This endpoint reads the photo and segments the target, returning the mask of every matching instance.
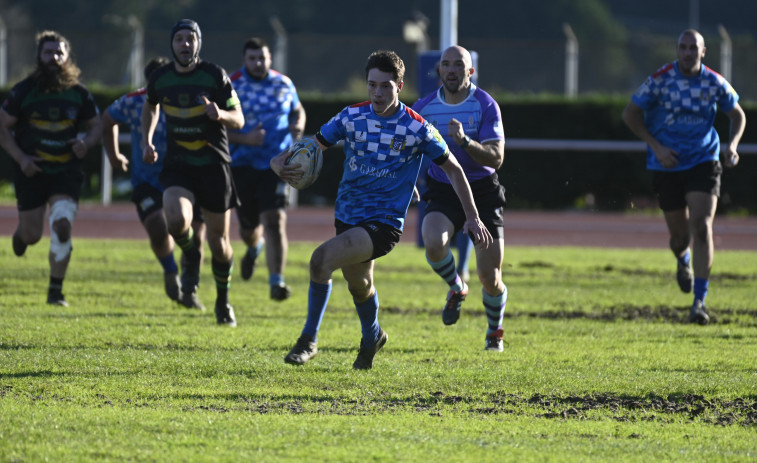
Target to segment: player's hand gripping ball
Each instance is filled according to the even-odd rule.
[[[296,164],[300,164],[304,173],[301,179],[288,182],[290,185],[299,190],[309,187],[316,181],[321,172],[323,160],[322,150],[319,144],[311,138],[301,140],[294,144],[291,148],[292,155],[286,161],[285,165]]]

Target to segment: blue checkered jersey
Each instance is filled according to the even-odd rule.
[[[378,221],[402,229],[424,154],[433,160],[446,159],[448,148],[438,131],[413,110],[401,103],[398,111],[388,118],[376,115],[369,101],[347,107],[320,128],[320,135],[327,143],[334,144],[343,139],[345,152],[344,171],[339,187],[335,207],[335,218],[350,225],[368,221]]]
[[[470,157],[463,148],[458,145],[449,134],[448,125],[450,119],[454,118],[462,123],[465,134],[472,139],[482,143],[493,140],[504,140],[503,126],[500,109],[496,101],[486,92],[472,84],[468,96],[464,101],[457,104],[450,104],[444,101],[442,89],[419,100],[413,105],[413,109],[420,114],[440,132],[463,169],[469,182],[473,182],[492,175],[495,169],[481,165]],[[441,182],[450,183],[448,178],[441,168],[435,164],[431,164],[428,173],[431,178]]]
[[[292,110],[301,105],[294,85],[289,77],[271,69],[264,80],[256,80],[243,68],[231,76],[232,84],[240,99],[245,119],[245,126],[238,132],[245,133],[250,132],[260,124],[266,132],[263,145],[259,146],[236,144],[230,144],[230,150],[232,158],[232,167],[241,166],[250,166],[259,170],[265,170],[270,169],[270,160],[276,155],[290,147],[292,143],[292,139],[289,129],[289,116]]]
[[[632,101],[645,112],[645,124],[653,136],[661,143],[677,152],[679,164],[674,169],[665,169],[659,162],[650,148],[647,148],[647,168],[651,170],[661,170],[674,171],[687,170],[700,163],[719,160],[720,144],[718,135],[713,126],[718,107],[725,112],[732,111],[740,97],[723,77],[702,64],[699,75],[690,77],[680,73],[677,61],[661,68],[649,77],[632,96]]]
[[[129,166],[131,173],[131,185],[135,186],[145,183],[149,184],[161,191],[164,191],[158,179],[161,171],[166,150],[165,117],[161,110],[159,114],[159,119],[152,140],[156,150],[159,154],[158,161],[154,164],[144,164],[141,143],[142,138],[141,113],[146,97],[146,89],[143,89],[124,95],[112,103],[107,110],[112,119],[120,124],[128,125],[130,129],[131,147],[131,158]]]

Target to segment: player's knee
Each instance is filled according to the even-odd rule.
[[[50,250],[54,257],[57,263],[68,257],[71,251],[71,233],[73,221],[78,208],[76,202],[70,199],[65,199],[57,201],[51,205],[50,212],[49,222],[51,233],[51,243]]]
[[[310,263],[310,270],[311,278],[318,280],[330,279],[332,270],[326,267],[327,258],[327,255],[323,247],[318,247],[311,256]]]
[[[348,285],[348,289],[350,293],[354,299],[361,302],[367,300],[370,295],[372,287],[371,282],[366,279],[355,282],[350,282]]]

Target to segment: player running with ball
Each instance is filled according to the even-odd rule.
[[[464,228],[471,233],[480,247],[487,247],[493,239],[480,220],[464,173],[438,132],[419,115],[399,101],[398,96],[403,87],[404,63],[393,51],[376,51],[369,56],[365,69],[369,101],[347,107],[320,128],[314,139],[325,149],[344,139],[344,173],[340,182],[335,207],[336,236],[323,243],[313,252],[310,262],[310,282],[307,319],[300,337],[285,359],[288,364],[303,365],[317,354],[317,334],[332,288],[332,272],[341,269],[355,304],[362,328],[362,338],[353,369],[371,369],[375,355],[387,341],[388,336],[378,323],[379,298],[373,282],[374,260],[390,252],[399,240],[424,153],[429,156],[449,177],[464,207],[466,219]],[[284,180],[293,181],[303,176],[300,164],[285,165],[290,152],[284,151],[271,160],[271,167]]]

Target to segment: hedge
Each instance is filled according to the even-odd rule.
[[[501,182],[506,186],[509,208],[548,209],[589,208],[597,210],[626,210],[630,208],[657,207],[651,187],[651,177],[645,168],[644,153],[615,153],[560,151],[543,152],[510,150],[506,147],[505,162],[499,172]],[[636,140],[621,121],[621,113],[628,97],[587,97],[571,101],[560,97],[546,98],[541,97],[497,98],[501,109],[506,137],[513,138],[599,140]],[[757,215],[757,183],[754,176],[757,171],[757,155],[743,155],[739,166],[724,173],[719,212],[746,212]],[[321,176],[315,184],[298,195],[301,204],[327,204],[334,201],[344,156],[340,148],[332,148],[327,151]],[[300,95],[307,114],[306,133],[312,133],[344,107],[359,100],[351,97],[325,97]],[[82,197],[97,200],[99,196],[101,164],[100,148],[95,148],[86,159],[84,167],[88,179]],[[742,143],[757,143],[757,122],[757,108],[746,106],[747,128]],[[121,89],[93,89],[93,96],[102,110],[127,90]],[[5,154],[0,160],[0,182],[10,181],[11,158]],[[722,136],[727,136],[728,120],[721,112],[716,121],[716,127]],[[127,199],[129,194],[114,194],[116,199]]]

